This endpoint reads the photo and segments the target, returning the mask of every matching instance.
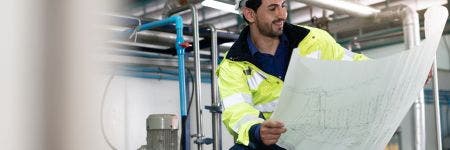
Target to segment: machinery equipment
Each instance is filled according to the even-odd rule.
[[[146,120],[147,140],[146,138],[147,144],[148,145],[144,145],[139,148],[139,150],[178,150],[179,148],[179,139],[178,128],[179,122],[177,116],[173,114],[151,114]]]

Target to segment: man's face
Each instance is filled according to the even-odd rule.
[[[262,4],[261,5],[256,12],[255,23],[260,33],[266,36],[271,37],[278,37],[282,34],[283,30],[283,26],[287,16],[286,0],[262,0]]]

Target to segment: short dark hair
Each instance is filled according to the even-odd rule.
[[[256,13],[257,11],[257,9],[261,6],[262,2],[262,0],[250,0],[246,1],[245,5],[241,7],[245,7],[244,6],[249,8],[255,11]],[[245,17],[243,13],[242,16],[243,18],[248,24],[249,22]]]

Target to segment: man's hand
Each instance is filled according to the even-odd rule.
[[[278,140],[282,133],[285,133],[287,129],[285,128],[283,123],[281,121],[269,120],[265,120],[261,125],[260,131],[260,135],[262,142],[266,145],[271,145],[277,143]]]

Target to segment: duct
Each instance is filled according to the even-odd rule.
[[[292,10],[296,10],[302,8],[307,7],[305,4],[293,1],[289,1],[290,9]]]
[[[317,8],[310,10],[310,7],[307,7],[292,11],[289,15],[289,16],[293,16],[291,18],[291,23],[296,24],[304,22],[308,22],[311,21],[311,16],[322,16],[323,12],[323,9]],[[309,16],[303,14],[310,14]],[[331,12],[327,14],[333,14]]]
[[[168,46],[173,46],[173,43],[176,42],[176,34],[164,32],[156,31],[146,30],[137,33],[137,42],[140,43],[144,43],[157,45]],[[128,40],[128,35],[124,36],[125,31],[131,30],[133,29],[128,27],[112,26],[104,26],[100,28],[102,28],[108,31],[111,31],[113,35],[119,35],[117,36],[113,36],[116,37],[116,40]],[[183,38],[187,41],[193,41],[193,37],[191,36],[185,36],[184,34]]]
[[[113,40],[105,42],[108,44],[118,44],[128,46],[141,47],[153,49],[167,49],[171,48],[167,46],[153,45],[155,44],[140,43],[124,41],[120,41]]]
[[[108,62],[113,66],[119,65],[140,66],[165,67],[163,68],[178,68],[178,62],[176,57],[172,59],[168,59],[163,57],[159,58],[149,58],[141,57],[129,56],[112,54],[108,54],[101,58],[103,61]],[[195,66],[193,62],[190,61],[186,62],[185,67],[191,69],[195,68]],[[211,62],[202,62],[202,63],[206,64],[201,68],[204,70],[211,70],[211,67],[207,65],[205,65],[210,63]]]
[[[370,17],[374,15],[375,14],[380,12],[380,10],[367,6],[362,5],[347,1],[341,0],[296,0],[296,1],[304,3],[310,5],[322,8],[328,9],[339,12],[351,15],[351,16],[360,17]]]
[[[152,14],[154,12],[159,11],[164,8],[165,2],[165,0],[155,0],[150,3],[143,6],[143,8],[138,10],[138,11],[132,13],[133,16],[145,16],[147,14]]]
[[[220,29],[227,28],[232,26],[236,26],[238,24],[237,17],[235,14],[230,14],[232,13],[228,14],[219,18],[215,18],[212,20],[208,20],[203,22],[203,23],[208,24],[215,24],[215,27]]]
[[[198,20],[201,22],[212,18],[216,18],[230,13],[223,11],[219,11],[215,9],[207,7],[203,7],[202,9],[201,16],[200,14]],[[182,15],[182,16],[186,22],[191,22],[192,18],[192,16],[188,14],[187,14]]]
[[[379,26],[383,26],[387,25],[388,21],[387,19],[381,20],[375,23],[373,21],[372,17],[368,17],[370,18],[350,18],[340,19],[336,21],[331,22],[329,25],[329,31],[333,33],[335,33],[352,30],[358,29],[362,27]],[[404,5],[411,6],[415,10],[421,10],[426,8],[426,6],[435,5],[440,5],[445,4],[448,2],[446,0],[426,1],[418,3],[415,1],[390,0],[389,3],[390,6],[381,12],[392,11],[392,9],[398,9],[398,5]],[[380,3],[373,6],[375,8],[382,8],[386,7],[385,4]],[[401,20],[401,19],[402,18],[398,17],[394,19]],[[425,3],[426,2],[426,4],[422,4]],[[393,22],[388,22],[391,23]]]

